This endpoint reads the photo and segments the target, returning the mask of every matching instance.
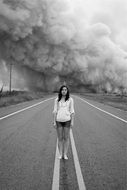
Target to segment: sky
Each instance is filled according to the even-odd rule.
[[[127,30],[127,1],[125,0],[87,0],[86,3],[88,7],[87,10],[88,19],[92,24],[95,23],[100,22],[105,24],[110,28],[111,32],[111,39],[115,41],[114,42],[120,45],[123,49],[127,50],[127,34],[126,36]]]
[[[9,64],[13,61],[13,74],[12,83],[14,88],[25,89],[30,89],[55,90],[65,79],[68,84],[76,88],[79,86],[86,86],[90,85],[98,91],[105,90],[109,92],[118,92],[122,90],[127,91],[127,20],[127,0],[32,0],[0,0],[0,81],[0,85],[8,86],[9,76]]]

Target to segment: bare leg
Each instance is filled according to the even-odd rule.
[[[64,127],[64,156],[67,155],[68,150],[69,146],[69,137],[70,127]]]
[[[62,158],[63,146],[63,127],[57,127],[57,131],[58,141],[58,147],[60,155]]]

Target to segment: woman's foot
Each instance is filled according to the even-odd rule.
[[[57,158],[62,159],[62,155],[58,155],[60,156]]]
[[[64,159],[67,160],[68,160],[68,159],[67,155],[64,155]]]

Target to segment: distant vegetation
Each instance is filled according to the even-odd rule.
[[[3,91],[3,85],[0,90],[0,99],[2,97]]]
[[[121,95],[122,94],[117,94],[101,93],[80,93],[80,95],[81,95],[87,99],[96,101],[102,103],[106,105],[109,105],[113,107],[118,108],[122,110],[127,111],[127,94]]]
[[[0,92],[0,107],[8,106],[11,105],[16,104],[18,103],[32,100],[47,97],[53,95],[55,94],[53,93],[58,93],[59,92],[55,91],[52,93],[50,92],[41,92],[25,91],[15,91],[15,90],[10,93],[9,91],[4,92],[3,89],[3,87],[1,87]],[[86,91],[86,92],[81,91],[77,94],[80,95],[87,99],[92,100],[108,105],[121,109],[127,111],[127,94],[125,95],[118,94],[100,93],[90,92]],[[76,93],[77,95],[76,91],[74,94]]]
[[[50,95],[50,93],[42,92],[36,92],[20,91],[15,91],[15,90],[10,93],[9,91],[3,92],[1,89],[0,91],[0,107],[8,106],[11,105],[16,104],[18,103],[32,100],[42,98],[48,95]]]

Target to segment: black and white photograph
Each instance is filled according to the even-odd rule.
[[[0,190],[127,190],[127,0],[0,0]]]

